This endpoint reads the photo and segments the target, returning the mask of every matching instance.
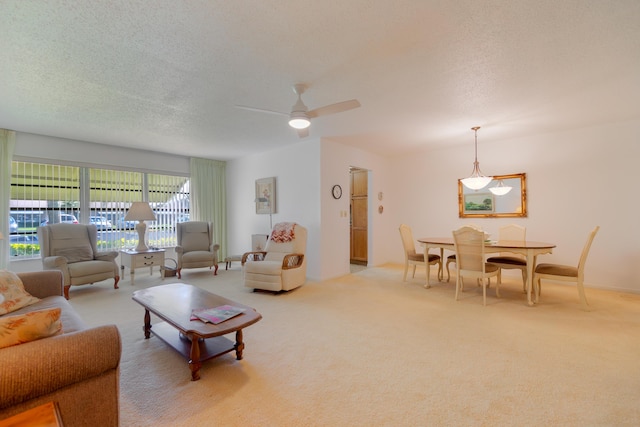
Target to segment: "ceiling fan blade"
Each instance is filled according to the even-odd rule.
[[[287,113],[276,111],[246,106],[240,105],[235,105],[236,108],[252,111],[256,112],[272,114],[285,116],[289,116],[289,113]]]
[[[298,129],[297,131],[299,138],[304,138],[309,136],[309,127],[308,127],[304,129]]]
[[[333,114],[346,111],[352,109],[360,107],[361,105],[357,99],[353,99],[346,101],[340,102],[317,108],[307,112],[308,117],[312,118],[324,115]]]

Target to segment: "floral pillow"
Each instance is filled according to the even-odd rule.
[[[39,299],[31,295],[24,289],[24,285],[20,279],[15,273],[5,270],[0,270],[0,315],[9,313],[39,301]]]
[[[52,309],[40,310],[27,313],[21,315],[7,316],[0,318],[0,348],[2,348],[24,343],[52,336],[62,332],[62,326],[60,318],[61,312],[61,308],[54,308]]]

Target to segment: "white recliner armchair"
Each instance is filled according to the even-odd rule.
[[[72,285],[78,285],[91,284],[113,278],[114,282],[114,289],[118,289],[118,283],[120,278],[118,265],[115,260],[118,255],[118,251],[111,251],[97,252],[97,229],[95,225],[58,223],[39,227],[37,231],[40,245],[40,252],[44,270],[59,270],[63,273],[64,283],[64,297],[69,300],[69,290]]]
[[[201,268],[206,267],[211,268],[215,266],[214,275],[217,275],[218,265],[218,255],[219,245],[213,243],[213,226],[211,222],[199,221],[189,221],[176,224],[177,237],[177,245],[175,249],[177,256],[177,270],[178,278],[181,278],[181,270],[184,268]]]
[[[246,287],[276,292],[291,290],[304,284],[306,280],[306,260],[305,256],[307,237],[307,229],[299,224],[287,222],[275,224],[268,240],[264,251],[247,252],[242,257],[244,281]]]

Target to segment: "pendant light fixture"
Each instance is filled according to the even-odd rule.
[[[473,190],[478,190],[483,188],[489,184],[493,178],[490,176],[484,176],[480,170],[479,165],[477,158],[477,131],[481,128],[478,126],[470,128],[475,132],[475,159],[472,174],[468,177],[461,180],[462,184],[466,187]]]
[[[512,188],[511,186],[507,186],[505,185],[503,180],[499,180],[498,184],[495,186],[488,189],[495,195],[499,196],[504,195],[510,192]]]

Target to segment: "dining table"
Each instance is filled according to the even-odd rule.
[[[527,270],[526,279],[527,301],[529,306],[535,305],[532,298],[533,278],[533,273],[535,269],[536,257],[543,254],[551,254],[556,245],[552,243],[524,240],[526,241],[508,240],[497,240],[485,242],[485,254],[506,252],[524,255],[526,260]],[[416,240],[424,247],[424,258],[428,259],[429,250],[435,248],[440,250],[440,256],[443,263],[444,261],[444,249],[455,252],[455,247],[453,237],[424,237]],[[425,288],[430,288],[430,279],[427,275]],[[443,277],[441,268],[437,280],[442,281]]]

